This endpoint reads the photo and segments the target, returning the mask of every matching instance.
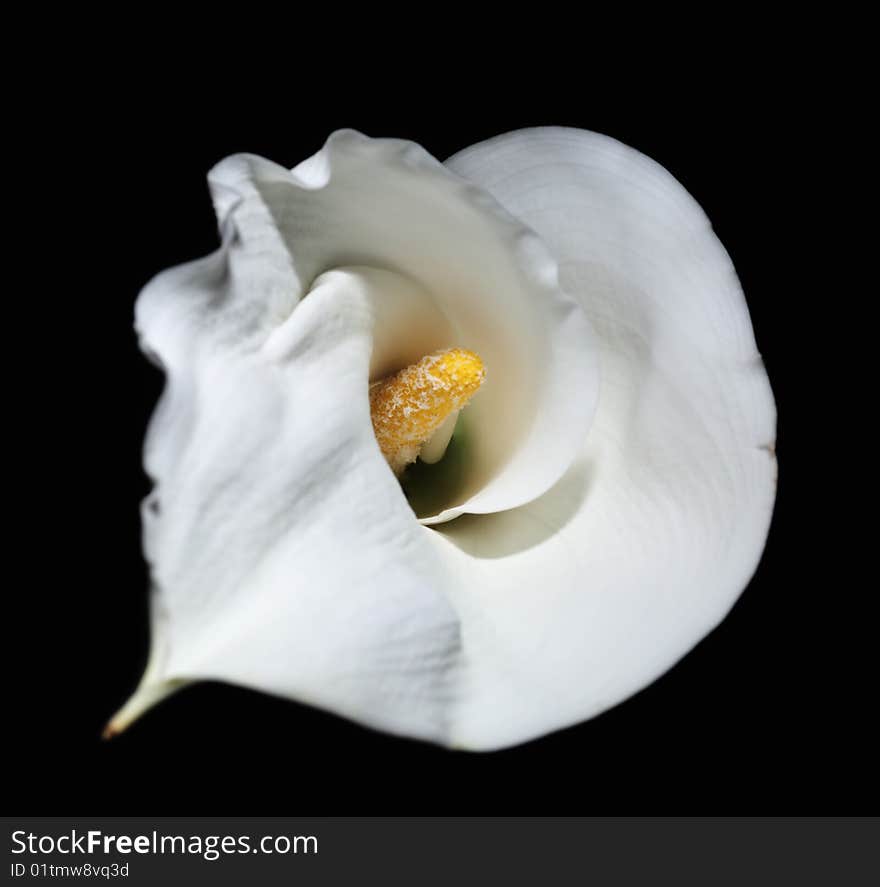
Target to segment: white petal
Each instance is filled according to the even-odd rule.
[[[421,305],[434,280],[403,264],[409,254],[430,265],[424,227],[396,240],[389,229],[371,240],[371,224],[422,191],[431,162],[414,148],[382,142],[372,160],[396,197],[348,231],[364,248],[333,251],[309,265],[320,244],[295,254],[311,230],[333,232],[318,203],[286,208],[311,190],[331,196],[342,212],[363,192],[358,176],[337,193],[329,186],[352,159],[329,148],[291,174],[251,157],[230,161],[212,183],[226,238],[219,254],[157,278],[138,303],[143,345],[168,367],[169,385],[152,427],[145,458],[158,492],[145,506],[145,546],[156,578],[154,654],[139,701],[125,709],[127,720],[172,680],[217,677],[298,698],[396,732],[479,749],[509,745],[596,714],[643,686],[680,657],[722,617],[748,579],[761,553],[774,497],[773,404],[735,274],[698,207],[664,171],[637,153],[594,134],[547,130],[519,133],[474,148],[451,161],[456,171],[483,184],[545,239],[560,260],[562,286],[580,300],[599,332],[604,388],[594,428],[570,472],[533,504],[499,514],[467,515],[439,529],[418,526],[368,431],[366,388],[371,316],[386,310],[380,291]],[[559,295],[538,304],[555,306],[545,342],[563,341],[565,360],[530,345],[517,323],[497,341],[522,343],[523,354],[547,356],[554,380],[583,378],[589,390],[581,401],[542,379],[539,387],[554,405],[534,427],[560,471],[552,438],[592,396],[594,375],[578,358],[578,341],[591,341],[589,328]],[[327,268],[371,261],[386,241],[397,245],[377,263],[411,280],[381,284],[363,267],[325,276],[293,311],[299,299]],[[522,463],[533,494],[552,474],[527,459]],[[537,239],[516,236],[541,269],[553,268]],[[501,218],[485,199],[465,190],[470,211]],[[437,300],[434,306],[449,323],[458,312]],[[445,217],[458,218],[463,204],[451,201]],[[345,133],[341,146],[363,145]]]
[[[241,154],[223,161],[209,176],[221,224],[233,224],[246,248],[241,262],[260,287],[265,312],[283,318],[320,272],[344,266],[365,265],[398,272],[422,292],[417,298],[406,292],[387,294],[372,363],[373,375],[411,363],[427,343],[472,348],[487,366],[487,381],[466,412],[470,445],[466,470],[443,512],[426,517],[425,523],[443,522],[463,513],[484,513],[514,507],[545,492],[567,469],[589,425],[598,397],[598,370],[591,330],[582,310],[558,288],[556,263],[536,236],[500,208],[488,195],[454,176],[419,146],[398,140],[370,139],[349,130],[333,134],[319,154],[290,171],[260,158]],[[298,286],[275,292],[272,276],[285,265]]]
[[[230,282],[217,268],[226,263],[235,269],[244,247],[228,243],[216,257],[164,274],[145,289],[138,304],[138,327],[146,347],[161,356],[169,384],[152,424],[144,459],[157,484],[144,509],[144,542],[154,581],[153,655],[139,693],[110,725],[109,733],[121,729],[167,690],[194,679],[216,678],[309,702],[390,731],[442,741],[448,735],[444,717],[457,663],[458,625],[444,592],[444,571],[372,437],[367,390],[373,319],[370,291],[386,284],[386,271],[332,271],[319,278],[307,296],[283,323],[261,338],[241,332],[261,328],[242,308],[242,298],[255,291],[247,270]],[[255,264],[261,282],[281,292],[285,270],[274,281]]]
[[[467,149],[449,160],[449,167],[490,191],[510,212],[535,229],[559,259],[561,285],[583,304],[599,337],[603,378],[600,405],[581,457],[563,479],[544,497],[515,511],[478,518],[465,516],[433,537],[458,576],[454,600],[462,622],[463,660],[468,663],[454,721],[453,742],[478,749],[513,744],[595,715],[645,686],[681,657],[723,618],[751,577],[763,549],[775,495],[775,407],[734,268],[698,205],[666,171],[639,153],[603,136],[577,130],[539,129],[513,133]]]

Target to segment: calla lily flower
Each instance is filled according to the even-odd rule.
[[[229,157],[208,175],[223,242],[215,254],[156,276],[138,297],[135,321],[144,352],[166,372],[167,382],[145,442],[145,465],[155,487],[142,507],[144,550],[152,574],[152,646],[142,684],[106,728],[118,733],[161,698],[194,680],[222,680],[314,705],[377,729],[459,748],[487,750],[510,746],[593,717],[643,688],[679,660],[727,614],[755,570],[766,539],[775,495],[775,405],[733,265],[698,205],[664,168],[629,147],[589,131],[545,127],[514,132],[471,147],[441,164],[416,144],[341,131],[293,171],[251,154]],[[480,356],[486,380],[432,455],[396,474],[382,455],[371,421],[369,385],[440,350],[455,347]]]

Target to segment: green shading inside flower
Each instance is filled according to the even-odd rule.
[[[472,444],[471,431],[465,418],[461,414],[444,456],[437,463],[429,464],[418,460],[407,468],[401,478],[401,485],[410,505],[418,518],[433,516],[459,501],[465,486],[467,463]]]

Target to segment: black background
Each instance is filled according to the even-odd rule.
[[[814,258],[796,231],[822,182],[805,150],[824,112],[805,118],[788,74],[722,83],[713,63],[663,81],[648,71],[633,89],[554,67],[544,78],[498,66],[437,84],[402,66],[365,83],[366,62],[335,79],[332,62],[296,70],[268,97],[254,72],[245,78],[227,63],[180,80],[151,76],[163,66],[159,50],[151,56],[146,85],[101,71],[37,110],[45,161],[13,164],[8,173],[33,189],[32,255],[10,255],[9,265],[27,265],[29,284],[18,299],[30,316],[6,331],[14,361],[10,389],[11,436],[24,452],[10,464],[10,481],[26,490],[9,532],[7,733],[16,746],[8,759],[6,804],[18,813],[184,814],[371,813],[640,813],[861,812],[876,795],[865,716],[870,706],[850,657],[860,588],[835,558],[847,518],[828,505],[841,471],[829,469],[836,446],[814,420],[817,404],[827,413],[832,388],[822,370],[829,358],[816,343],[819,279],[801,272]],[[413,139],[441,159],[479,140],[519,127],[547,124],[577,126],[607,133],[650,155],[670,170],[703,206],[738,268],[778,405],[779,494],[767,548],[755,577],[726,621],[670,672],[635,697],[593,721],[493,755],[457,753],[379,734],[294,703],[223,685],[199,685],[167,701],[110,744],[99,740],[102,725],[133,689],[148,652],[146,572],[140,553],[138,503],[149,487],[139,465],[142,436],[163,379],[139,354],[132,328],[133,303],[141,286],[157,271],[213,250],[218,240],[204,176],[226,154],[247,150],[291,166],[315,152],[335,128]]]

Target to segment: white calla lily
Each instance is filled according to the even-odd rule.
[[[775,494],[774,404],[733,267],[698,206],[662,167],[615,141],[582,130],[538,129],[510,134],[466,150],[443,166],[413,144],[336,132],[320,153],[291,171],[256,157],[236,156],[221,163],[209,177],[224,240],[217,254],[157,276],[138,298],[137,323],[143,346],[166,370],[168,384],[149,431],[144,461],[156,487],[143,508],[145,550],[153,581],[153,647],[143,684],[107,727],[117,733],[163,696],[193,679],[221,679],[313,704],[381,729],[459,747],[489,749],[511,745],[595,715],[647,684],[682,656],[724,616],[750,578],[763,548]],[[379,451],[369,418],[368,383],[437,349],[455,345],[478,352],[489,373],[482,390],[462,413],[450,452],[427,470],[410,503]],[[426,463],[442,456],[446,439],[430,444]]]

